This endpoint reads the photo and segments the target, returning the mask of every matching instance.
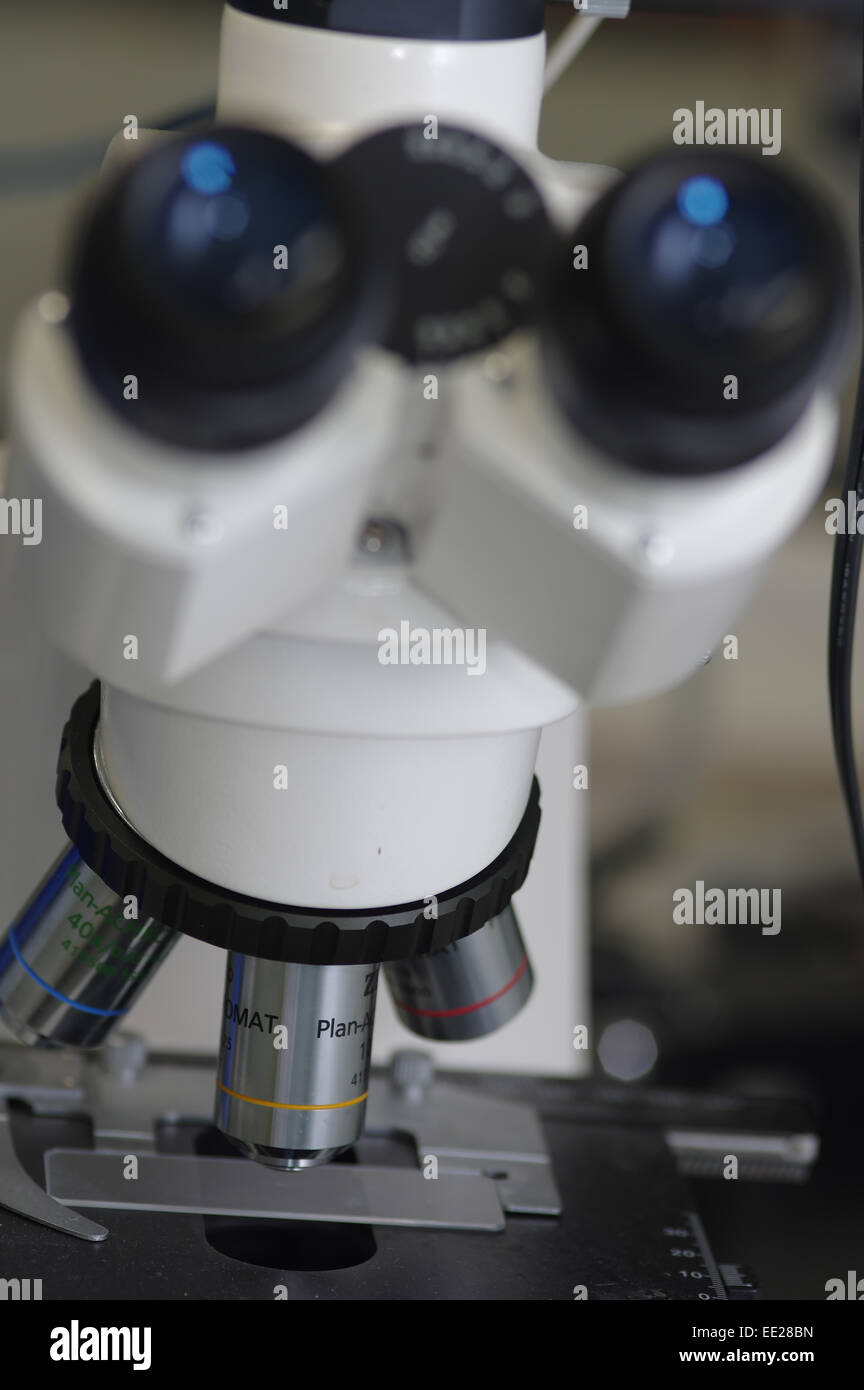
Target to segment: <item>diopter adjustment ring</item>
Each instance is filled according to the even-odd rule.
[[[433,917],[428,900],[367,911],[325,911],[270,903],[248,897],[203,880],[164,857],[137,834],[107,800],[96,773],[92,749],[101,704],[98,680],[75,703],[62,736],[55,793],[64,828],[84,860],[116,894],[136,896],[139,915],[150,916],[167,927],[220,948],[265,959],[306,964],[365,964],[409,958],[438,951],[476,931],[505,909],[526,878],[540,823],[539,783],[534,779],[526,811],[510,843],[491,865],[467,882],[438,894]]]

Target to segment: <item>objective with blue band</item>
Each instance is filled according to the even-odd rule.
[[[138,918],[135,897],[115,894],[82,860],[78,849],[69,845],[58,858],[23,909],[0,948],[0,1018],[19,1039],[32,1045],[94,1048],[102,1045],[111,1027],[130,1010],[141,989],[178,939],[177,934],[148,917]]]

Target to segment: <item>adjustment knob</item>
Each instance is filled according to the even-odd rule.
[[[535,317],[553,243],[544,204],[533,182],[509,153],[478,133],[440,124],[431,118],[377,133],[357,143],[339,159],[339,166],[365,206],[367,221],[382,263],[396,279],[395,304],[383,342],[409,362],[450,360],[487,349]]]

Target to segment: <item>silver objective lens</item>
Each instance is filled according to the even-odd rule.
[[[77,850],[71,846],[57,859],[0,944],[0,1016],[22,1043],[90,1048],[101,1046],[111,1028],[127,1014],[143,988],[178,939],[177,934],[148,917],[138,920],[135,899],[114,893],[82,860]]]
[[[464,1041],[487,1035],[510,1021],[526,1003],[533,985],[533,974],[515,914],[509,906],[480,930],[436,953],[385,964],[385,976],[401,1022],[420,1037],[442,1041]]]
[[[228,957],[222,1038],[217,1085],[216,1122],[220,1130],[259,1162],[284,1170],[321,1165],[352,1145],[363,1131],[379,965],[317,966],[275,962],[232,953]]]

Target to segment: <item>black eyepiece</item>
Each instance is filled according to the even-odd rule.
[[[672,474],[710,473],[743,463],[778,443],[800,418],[818,385],[833,372],[845,342],[850,294],[844,248],[833,222],[806,190],[764,162],[738,153],[691,151],[647,160],[602,197],[575,232],[555,274],[544,341],[554,389],[576,426],[601,448],[637,467]]]
[[[177,445],[210,450],[233,450],[281,437],[308,420],[330,399],[351,366],[357,345],[375,337],[386,305],[386,289],[367,254],[354,209],[337,173],[276,136],[248,130],[218,128],[167,138],[126,169],[99,197],[79,240],[72,267],[72,326],[89,374],[101,395],[133,425]]]

